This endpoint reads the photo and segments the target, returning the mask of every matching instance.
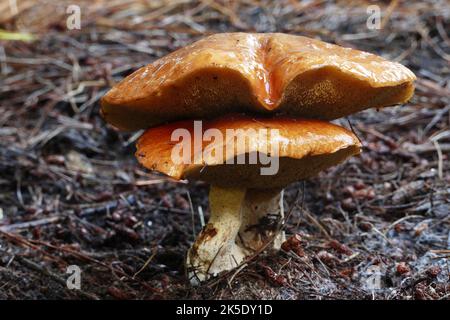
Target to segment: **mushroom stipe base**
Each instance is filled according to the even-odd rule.
[[[272,249],[279,250],[285,238],[284,233],[279,228],[284,219],[283,200],[283,192],[279,189],[261,189],[227,188],[211,185],[209,197],[210,205],[210,219],[204,227],[188,252],[186,264],[188,276],[192,285],[197,285],[220,273],[234,269],[242,264],[247,258],[260,250],[273,237]]]

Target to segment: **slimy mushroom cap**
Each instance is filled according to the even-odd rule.
[[[403,103],[409,100],[413,93],[415,76],[409,69],[398,63],[388,61],[374,54],[327,43],[306,37],[275,33],[260,34],[254,33],[222,33],[207,37],[174,52],[138,70],[124,79],[110,90],[102,99],[101,113],[109,123],[122,130],[137,130],[173,121],[198,118],[216,118],[229,113],[284,113],[296,117],[332,120],[372,107],[378,108]]]
[[[194,121],[190,120],[177,122],[148,129],[137,142],[137,159],[143,166],[163,173],[175,179],[188,179],[201,180],[215,185],[228,187],[263,188],[284,187],[292,182],[308,178],[327,168],[342,162],[349,157],[360,153],[361,145],[357,137],[351,132],[344,128],[324,121],[299,119],[279,117],[273,118],[259,118],[242,115],[231,115],[208,121],[202,121],[202,135],[211,128],[220,133],[221,139],[202,140],[202,144],[196,152],[194,144]],[[185,129],[188,134],[191,151],[189,161],[177,164],[173,157],[173,151],[176,144],[181,142],[171,140],[174,130]],[[257,163],[251,164],[249,160],[251,154],[260,156],[261,153],[266,156],[271,152],[277,153],[269,155],[279,160],[279,170],[274,174],[261,175],[261,168],[265,166],[257,157]],[[245,156],[243,164],[238,164],[239,156]]]

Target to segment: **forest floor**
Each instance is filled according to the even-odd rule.
[[[105,1],[80,1],[82,24],[80,30],[66,30],[66,6],[77,1],[20,1],[16,13],[4,7],[0,15],[0,30],[29,30],[35,41],[0,41],[0,299],[333,299],[450,299],[450,286],[450,7],[446,1],[381,2],[382,30],[371,31],[366,26],[368,2],[350,0],[346,6],[324,1],[310,1],[301,5],[293,1],[173,1],[169,2]],[[196,212],[199,205],[208,216],[207,185],[200,183],[176,183],[140,167],[134,157],[134,143],[139,134],[118,132],[104,122],[99,114],[99,98],[115,83],[138,68],[205,35],[224,31],[283,32],[319,38],[326,41],[375,53],[405,65],[417,74],[415,97],[403,106],[363,112],[335,122],[347,127],[351,124],[364,145],[363,154],[312,179],[289,186],[285,191],[285,206],[290,214],[285,226],[288,237],[296,236],[298,250],[262,253],[236,274],[224,276],[193,289],[187,282],[183,265],[186,252],[201,227],[197,214],[192,215],[189,194]],[[81,270],[81,290],[69,290],[66,285],[67,267],[76,264]]]

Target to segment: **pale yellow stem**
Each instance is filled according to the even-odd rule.
[[[204,227],[188,252],[186,264],[188,275],[192,284],[196,285],[222,272],[231,270],[239,266],[246,258],[259,250],[271,237],[275,237],[272,248],[279,249],[284,239],[284,233],[278,233],[280,224],[283,217],[282,202],[282,197],[279,190],[263,190],[236,188],[226,188],[212,185],[209,193],[210,209],[210,219]]]

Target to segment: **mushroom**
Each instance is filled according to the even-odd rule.
[[[129,75],[103,97],[101,110],[106,120],[118,128],[125,130],[137,130],[177,120],[214,118],[228,113],[243,112],[264,115],[282,113],[297,117],[332,120],[372,107],[378,108],[403,103],[409,100],[413,94],[415,75],[400,63],[391,62],[372,54],[323,42],[305,37],[276,33],[257,34],[251,33],[224,33],[210,36],[178,50]]]
[[[136,156],[143,166],[163,173],[175,179],[201,180],[210,183],[209,201],[211,211],[210,220],[204,227],[189,251],[187,257],[187,266],[189,277],[193,283],[198,283],[222,272],[237,267],[248,257],[259,251],[269,241],[273,240],[272,245],[273,249],[279,249],[284,239],[284,233],[279,231],[283,220],[282,189],[292,182],[305,179],[360,152],[361,144],[355,135],[342,127],[322,121],[279,117],[272,118],[252,117],[241,115],[233,115],[202,122],[201,132],[202,136],[211,129],[217,130],[214,141],[202,140],[202,145],[198,148],[194,148],[196,134],[195,121],[187,120],[159,126],[147,130],[138,141]],[[181,162],[177,161],[173,154],[174,148],[173,133],[177,130],[185,130],[184,139],[189,139],[188,143],[182,140],[177,143],[184,143],[189,149],[182,152],[190,154],[190,160]],[[277,168],[268,174],[261,174],[264,167],[263,161],[250,161],[251,156],[259,157],[269,155],[274,160],[278,161]],[[241,164],[237,164],[240,157],[247,160]]]
[[[198,283],[224,271],[233,269],[270,244],[275,249],[279,248],[285,236],[280,230],[283,219],[283,189],[292,182],[308,178],[360,152],[361,144],[354,134],[343,128],[325,121],[339,118],[372,107],[379,108],[404,103],[413,95],[415,76],[410,70],[398,63],[388,61],[376,55],[304,37],[275,33],[262,34],[248,33],[227,33],[209,36],[174,52],[131,74],[116,85],[101,100],[101,112],[106,121],[121,130],[147,129],[138,142],[136,155],[140,163],[149,169],[161,172],[175,179],[203,180],[210,184],[210,219],[188,252],[186,263],[191,282]],[[245,135],[245,142],[238,143],[241,134],[228,138],[226,132],[231,129],[270,133],[266,135]],[[243,159],[256,159],[260,161],[239,163]],[[184,151],[174,157],[174,149]],[[196,138],[199,132],[202,137],[199,142]],[[202,120],[200,130],[195,126]]]

